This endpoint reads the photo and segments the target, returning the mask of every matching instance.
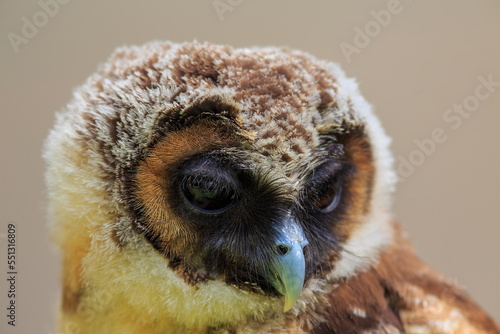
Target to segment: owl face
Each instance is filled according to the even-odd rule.
[[[369,151],[361,128],[346,135],[319,134],[319,145],[312,148],[306,160],[289,165],[286,161],[277,160],[254,148],[255,142],[237,122],[229,117],[213,117],[232,106],[222,103],[211,105],[210,114],[193,118],[191,123],[177,130],[170,130],[138,165],[126,189],[130,189],[131,208],[135,208],[138,225],[151,245],[167,258],[171,268],[189,284],[195,285],[208,280],[221,280],[242,289],[271,296],[286,295],[285,310],[291,308],[298,297],[305,281],[312,277],[322,277],[331,270],[331,261],[339,255],[351,224],[356,223],[356,218],[368,211],[370,179],[373,175]]]
[[[270,312],[297,311],[310,300],[317,299],[316,289],[329,281],[348,276],[376,259],[378,248],[391,238],[385,226],[391,182],[391,160],[387,149],[388,141],[369,107],[358,94],[356,86],[333,64],[318,61],[303,53],[274,49],[233,49],[215,45],[153,43],[143,47],[119,50],[78,92],[67,113],[60,117],[58,127],[49,140],[49,158],[58,155],[63,162],[48,171],[61,178],[74,178],[62,191],[66,200],[74,194],[72,204],[80,210],[98,201],[99,211],[82,223],[88,226],[84,271],[90,286],[106,286],[112,277],[114,285],[106,287],[137,307],[172,316],[171,309],[185,310],[191,316],[177,320],[186,324],[203,321],[209,323],[265,316]],[[143,294],[148,294],[148,305],[143,304]],[[58,215],[57,198],[53,210]]]

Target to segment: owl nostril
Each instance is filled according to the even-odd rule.
[[[285,255],[289,253],[291,249],[291,247],[282,244],[278,244],[277,247],[278,254],[283,255]]]

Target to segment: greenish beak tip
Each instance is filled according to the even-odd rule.
[[[284,296],[285,300],[284,307],[285,312],[291,309],[294,305],[299,297],[303,287],[305,276],[305,261],[303,249],[308,243],[300,226],[295,221],[290,220],[286,226],[278,230],[278,235],[276,239],[277,254],[273,262],[268,269],[264,276],[273,287]]]

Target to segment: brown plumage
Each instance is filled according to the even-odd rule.
[[[63,254],[61,330],[94,333],[500,333],[493,321],[454,284],[419,262],[391,214],[391,195],[395,181],[388,139],[357,87],[335,64],[319,61],[307,54],[285,49],[235,49],[225,46],[194,43],[176,44],[155,42],[141,47],[120,48],[75,94],[46,142],[47,176],[55,236]]]

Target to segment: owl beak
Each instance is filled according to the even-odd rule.
[[[277,253],[265,277],[274,288],[283,295],[285,299],[284,308],[285,312],[291,309],[299,297],[303,287],[305,275],[305,261],[303,249],[309,242],[304,235],[303,231],[299,224],[290,218],[285,226],[278,229],[278,233],[275,242]]]

